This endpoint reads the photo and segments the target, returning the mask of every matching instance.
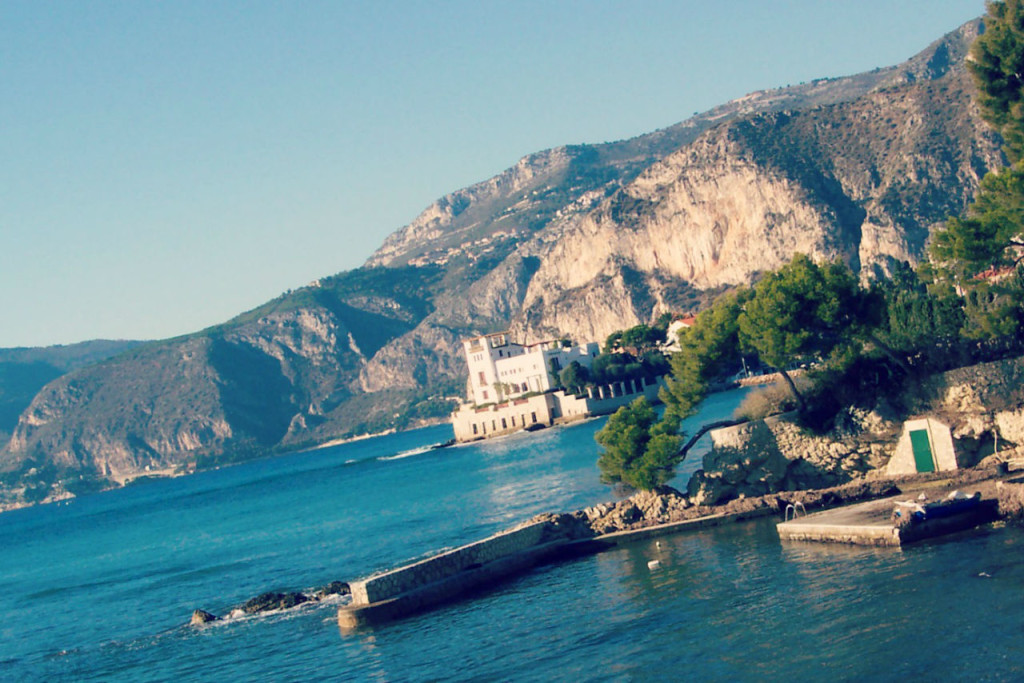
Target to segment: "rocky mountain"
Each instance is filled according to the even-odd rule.
[[[697,309],[721,291],[786,262],[795,251],[845,260],[867,277],[886,272],[896,261],[916,262],[933,227],[963,209],[985,171],[1002,163],[997,141],[977,116],[963,60],[980,24],[973,21],[900,66],[755,93],[660,131],[626,141],[559,148],[531,155],[494,178],[443,197],[387,240],[363,267],[318,281],[218,326],[183,338],[153,343],[54,379],[34,397],[0,456],[0,469],[9,494],[37,498],[83,485],[125,481],[142,473],[227,462],[444,415],[465,381],[459,339],[470,334],[509,328],[527,340],[560,335],[592,340],[669,311]]]

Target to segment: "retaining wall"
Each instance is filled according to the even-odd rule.
[[[552,426],[555,400],[552,394],[541,394],[529,397],[513,399],[501,404],[495,404],[482,408],[465,405],[451,415],[455,439],[460,442],[470,441],[513,433],[534,425]]]
[[[653,381],[638,379],[615,383],[607,386],[599,387],[599,391],[592,388],[586,396],[577,396],[559,391],[558,405],[562,420],[580,419],[584,417],[611,414],[621,407],[629,404],[641,396],[653,403],[660,403],[659,392],[664,383],[664,379],[660,377]]]

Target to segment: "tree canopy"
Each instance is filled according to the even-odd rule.
[[[598,441],[607,449],[599,461],[603,476],[609,481],[624,481],[634,486],[653,481],[651,471],[668,472],[686,455],[679,451],[669,456],[662,450],[670,444],[665,440],[653,441],[654,435],[677,435],[681,420],[695,413],[712,384],[736,372],[745,354],[752,352],[779,370],[804,413],[808,411],[804,400],[787,369],[796,362],[816,360],[841,350],[859,351],[867,340],[892,353],[875,333],[886,317],[885,300],[881,293],[862,289],[853,273],[839,261],[819,266],[806,255],[799,254],[781,269],[766,274],[753,289],[741,288],[725,294],[697,316],[693,325],[680,335],[680,350],[670,358],[672,371],[660,396],[667,408],[660,422],[644,412],[646,422],[639,419],[638,408],[622,409],[599,435]],[[637,431],[646,423],[652,445]]]
[[[875,291],[883,297],[886,308],[886,324],[882,334],[886,342],[897,351],[908,354],[938,342],[957,339],[964,322],[963,301],[950,290],[932,292],[927,289],[924,283],[907,263],[897,265],[891,278],[875,285]]]
[[[569,390],[574,391],[586,386],[591,378],[590,371],[578,362],[574,360],[565,368],[560,372],[559,377],[562,386]]]
[[[655,349],[665,343],[667,326],[671,316],[663,313],[653,325],[640,324],[630,328],[611,333],[606,339],[602,349],[604,353],[611,353],[622,348],[628,348],[638,353],[642,353],[646,350]]]
[[[987,14],[984,20],[985,30],[975,41],[971,48],[971,57],[968,66],[978,86],[977,101],[984,119],[1003,136],[1005,153],[1014,163],[1024,157],[1024,2],[1020,0],[998,0],[987,3]]]
[[[796,363],[825,357],[842,348],[861,345],[868,339],[888,352],[888,348],[874,333],[885,317],[884,301],[879,295],[860,287],[856,277],[845,265],[837,261],[819,266],[805,254],[796,254],[790,263],[766,275],[758,282],[738,318],[740,345],[755,350],[761,359],[777,369],[804,410],[807,404],[787,371]]]
[[[604,450],[598,461],[602,481],[606,483],[622,483],[637,489],[651,489],[672,479],[682,437],[677,434],[670,423],[659,420],[656,412],[646,399],[638,398],[612,415],[595,437]]]
[[[684,330],[680,336],[680,351],[671,356],[670,365],[672,372],[660,397],[667,407],[665,419],[679,421],[693,414],[706,395],[709,385],[722,374],[740,363],[740,352],[738,318],[744,306],[752,294],[750,290],[742,288],[723,295],[717,299],[712,307],[700,313],[691,327]]]

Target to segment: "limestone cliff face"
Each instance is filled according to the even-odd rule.
[[[584,155],[580,148],[561,147],[524,157],[515,166],[488,180],[450,194],[434,202],[406,227],[393,233],[367,261],[366,266],[386,266],[412,262],[444,263],[450,258],[474,247],[485,249],[490,240],[480,242],[491,235],[479,232],[481,217],[490,222],[496,212],[505,217],[515,213],[538,209],[541,203],[536,189],[550,187],[561,180],[574,160]],[[507,229],[499,237],[505,237],[519,233],[522,227],[509,219]]]
[[[894,87],[851,102],[799,112],[758,115],[719,127],[655,164],[590,211],[550,226],[557,239],[537,240],[524,248],[538,254],[539,266],[529,286],[516,328],[529,336],[569,335],[593,338],[675,308],[681,283],[701,291],[748,283],[760,272],[779,267],[799,251],[820,259],[840,258],[867,277],[888,273],[895,262],[920,260],[930,231],[948,216],[958,213],[973,194],[983,173],[1002,162],[995,142],[976,114],[964,74],[955,72],[934,83]]]
[[[978,118],[962,59],[978,25],[976,21],[945,37],[905,64],[864,74],[757,92],[665,129],[625,141],[563,147],[530,155],[494,178],[443,197],[384,243],[364,267],[315,282],[214,328],[187,337],[151,344],[56,379],[35,396],[0,455],[0,473],[8,480],[46,469],[120,479],[149,468],[229,461],[341,436],[409,424],[448,409],[442,398],[460,394],[465,376],[460,340],[469,335],[510,328],[524,341],[566,336],[590,341],[666,312],[698,309],[720,292],[786,262],[798,251],[820,258],[841,258],[867,277],[886,271],[894,261],[917,261],[934,226],[963,209],[983,173],[1001,162],[996,142]]]

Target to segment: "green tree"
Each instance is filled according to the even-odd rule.
[[[806,402],[787,370],[796,361],[836,354],[847,356],[859,354],[867,342],[876,345],[905,368],[905,364],[876,334],[885,321],[885,300],[880,292],[862,289],[853,273],[839,261],[819,266],[805,255],[797,254],[789,264],[764,276],[753,289],[741,288],[718,298],[712,307],[700,313],[692,326],[680,334],[680,351],[671,356],[671,375],[660,395],[667,408],[661,421],[645,402],[632,404],[616,413],[597,437],[606,450],[598,461],[605,482],[621,481],[637,488],[647,488],[666,480],[693,442],[679,450],[682,437],[677,434],[681,420],[695,413],[713,382],[737,369],[746,350],[755,350],[762,360],[778,368],[805,415],[809,414]],[[610,374],[613,368],[624,367],[619,353],[606,362],[594,363],[594,374]]]
[[[929,291],[924,282],[906,262],[895,267],[891,278],[878,284],[875,289],[885,301],[886,315],[884,338],[889,345],[906,354],[931,350],[937,341],[958,339],[964,320],[963,301],[950,290]]]
[[[819,355],[830,348],[831,339],[823,338],[820,311],[824,287],[821,272],[810,258],[798,253],[790,263],[776,271],[768,273],[756,284],[753,296],[740,314],[738,320],[740,342],[756,350],[761,359],[777,369],[800,404],[802,412],[806,412],[806,403],[787,370],[794,363],[805,358]]]
[[[666,332],[674,317],[671,312],[665,312],[658,316],[653,325],[653,327]]]
[[[620,341],[621,345],[632,349],[639,353],[657,347],[665,342],[666,338],[666,330],[658,327],[652,327],[645,324],[641,324],[628,329],[621,334]]]
[[[679,421],[693,414],[706,395],[709,385],[722,374],[740,365],[740,351],[738,317],[752,294],[751,290],[742,288],[719,297],[712,306],[699,314],[691,327],[684,330],[680,336],[680,351],[673,354],[670,360],[671,374],[666,380],[666,386],[659,396],[667,407],[665,419]]]
[[[598,460],[602,481],[606,483],[623,483],[635,489],[650,489],[667,482],[674,476],[674,470],[682,437],[676,433],[669,422],[659,421],[657,414],[645,398],[638,398],[612,415],[604,427],[595,435],[595,439],[604,449]]]
[[[980,339],[1019,336],[1024,329],[1024,271],[1018,268],[997,282],[974,282],[965,292],[963,310],[965,322],[963,333],[968,338]]]
[[[1024,169],[1013,167],[988,174],[982,181],[978,196],[963,218],[951,218],[943,229],[936,233],[928,251],[932,262],[924,271],[935,284],[934,289],[956,292],[964,296],[964,334],[970,337],[981,338],[1014,334],[1024,329],[1024,289],[1021,285],[1021,263],[1024,258]]]
[[[807,360],[823,358],[833,353],[860,352],[866,341],[874,344],[905,372],[909,372],[907,364],[875,333],[885,320],[884,300],[879,293],[862,289],[852,271],[839,261],[818,266],[806,255],[796,254],[790,263],[764,276],[755,287],[753,295],[743,308],[738,319],[740,345],[756,350],[761,359],[778,370],[800,405],[801,412],[807,413],[806,400],[796,386],[788,370],[793,364]]]
[[[878,349],[905,374],[910,375],[911,371],[904,358],[878,334],[886,329],[888,318],[885,298],[877,288],[866,289],[861,287],[856,276],[846,265],[839,261],[832,261],[820,267],[823,280],[822,298],[818,310],[818,316],[826,341],[833,340],[829,353],[844,352],[860,355],[866,343]]]
[[[924,272],[935,288],[952,290],[964,297],[964,334],[973,338],[1018,334],[1024,329],[1024,274],[1020,273],[1024,250],[1024,2],[1020,0],[988,2],[985,29],[972,46],[969,67],[978,89],[977,100],[982,116],[1003,138],[1003,150],[1012,166],[987,174],[983,179],[976,198],[963,217],[950,219],[945,227],[934,235],[928,251],[932,262]]]
[[[572,361],[567,367],[562,370],[559,376],[562,386],[569,390],[577,390],[585,386],[590,380],[590,373],[586,367],[582,365],[577,361]]]
[[[654,350],[648,350],[641,356],[640,361],[644,376],[649,377],[656,377],[665,375],[670,372],[670,367],[669,362],[665,355],[660,351]]]
[[[607,354],[612,353],[621,347],[623,332],[624,331],[620,330],[610,334],[606,339],[602,348],[602,353]]]
[[[998,0],[987,3],[987,14],[984,19],[985,31],[974,41],[968,66],[978,87],[977,101],[983,118],[999,132],[1004,140],[1004,151],[1013,163],[1020,160],[1024,154],[1024,3],[1020,0]]]

